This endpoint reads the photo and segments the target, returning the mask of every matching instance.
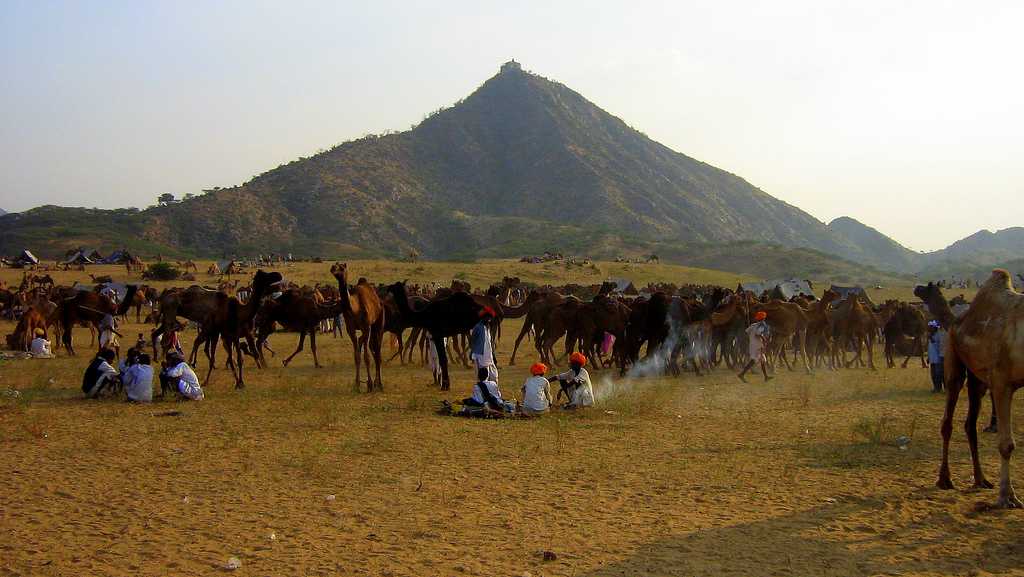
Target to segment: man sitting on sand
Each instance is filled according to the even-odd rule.
[[[128,400],[132,402],[152,402],[152,384],[153,370],[150,364],[150,358],[148,354],[144,353],[139,353],[133,360],[122,374],[122,382],[124,385]]]
[[[546,379],[550,382],[557,380],[560,384],[560,389],[556,397],[556,402],[564,394],[569,402],[562,407],[566,409],[574,409],[582,407],[589,407],[594,405],[594,395],[589,374],[584,367],[587,362],[587,357],[578,351],[570,354],[570,370]]]
[[[181,354],[176,351],[169,351],[166,358],[165,368],[160,375],[161,389],[161,396],[168,389],[173,390],[183,398],[190,400],[204,400],[204,394],[195,373],[184,359]]]
[[[119,377],[117,372],[111,364],[115,359],[115,354],[113,350],[104,348],[99,351],[96,356],[90,363],[85,372],[83,378],[82,389],[87,398],[98,398],[104,389],[111,389],[117,384]]]
[[[523,401],[521,411],[525,416],[538,416],[547,413],[552,402],[550,387],[550,382],[544,376],[547,370],[547,366],[539,362],[533,364],[530,369],[531,377],[526,380],[522,388]]]
[[[478,382],[474,384],[472,396],[463,400],[463,405],[470,407],[483,407],[493,411],[504,413],[512,413],[515,409],[515,405],[503,400],[498,384],[494,381],[489,379],[489,370],[487,366],[478,368]]]
[[[35,331],[35,338],[31,341],[30,348],[30,355],[34,358],[52,358],[53,356],[50,342],[45,338],[46,334],[43,329],[37,327]]]

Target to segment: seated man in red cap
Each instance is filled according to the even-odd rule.
[[[548,379],[544,377],[547,370],[547,366],[539,362],[533,364],[530,369],[531,377],[524,382],[522,389],[523,400],[521,410],[522,414],[529,416],[538,416],[548,412],[549,408],[553,401],[551,397],[550,386]]]
[[[767,372],[767,364],[766,351],[768,347],[768,342],[770,330],[766,320],[768,314],[764,311],[758,311],[754,317],[754,323],[749,326],[746,330],[749,340],[749,346],[748,350],[750,359],[738,376],[744,382],[746,382],[745,375],[753,366],[755,362],[759,362],[766,382],[772,379]]]
[[[548,378],[549,383],[558,380],[561,387],[556,397],[557,401],[564,393],[569,401],[563,408],[567,409],[594,406],[594,396],[591,381],[588,373],[584,367],[588,360],[581,352],[574,352],[570,357],[570,370]]]

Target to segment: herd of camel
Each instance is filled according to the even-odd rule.
[[[1021,507],[1009,479],[1009,460],[1014,447],[1010,409],[1013,392],[1024,383],[1024,295],[1015,291],[1008,272],[996,269],[971,303],[947,301],[936,284],[920,285],[914,290],[921,304],[890,301],[876,307],[854,294],[844,299],[827,289],[821,299],[804,295],[785,301],[722,287],[651,285],[642,297],[628,298],[614,293],[614,282],[592,287],[550,287],[528,290],[516,279],[507,278],[483,292],[472,292],[468,284],[453,280],[452,286],[429,290],[400,282],[378,287],[361,278],[352,284],[346,263],[336,263],[329,269],[338,286],[284,286],[281,273],[258,270],[247,287],[223,285],[217,290],[196,285],[157,292],[153,287],[129,285],[119,303],[99,290],[88,291],[54,286],[51,278],[37,277],[15,290],[0,289],[0,308],[23,310],[7,347],[24,350],[36,328],[51,329],[69,354],[75,354],[71,334],[75,326],[95,327],[106,314],[125,315],[134,306],[138,322],[145,303],[152,307],[154,358],[166,352],[166,336],[182,329],[179,319],[191,320],[200,328],[190,357],[194,363],[201,345],[208,360],[207,382],[214,368],[218,341],[224,348],[237,388],[243,388],[243,356],[251,356],[259,368],[266,364],[267,339],[277,327],[299,333],[298,347],[282,362],[286,366],[303,348],[308,335],[314,365],[320,367],[315,340],[327,321],[339,320],[353,342],[356,389],[362,388],[364,368],[367,391],[382,390],[382,344],[386,333],[396,336],[400,361],[411,360],[416,343],[433,342],[439,363],[441,389],[449,390],[448,356],[466,361],[466,336],[488,307],[496,314],[489,327],[496,340],[505,318],[524,318],[509,364],[514,364],[522,340],[530,335],[542,361],[556,365],[575,349],[585,352],[598,368],[616,367],[622,374],[635,364],[656,356],[667,375],[692,367],[697,374],[724,363],[732,368],[746,363],[745,329],[758,311],[766,311],[771,334],[767,355],[770,363],[834,370],[855,365],[874,368],[873,347],[877,338],[884,341],[887,366],[896,366],[896,355],[925,360],[927,321],[934,318],[949,334],[945,366],[947,401],[942,424],[943,451],[938,487],[952,488],[947,453],[957,399],[966,382],[969,406],[965,425],[972,458],[975,488],[991,487],[981,470],[977,449],[977,419],[984,396],[991,392],[998,428],[1002,464],[998,507]],[[564,342],[561,355],[554,352],[557,342]]]

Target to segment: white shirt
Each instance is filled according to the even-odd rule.
[[[549,383],[545,377],[541,376],[533,376],[526,380],[523,386],[523,406],[533,411],[544,411],[548,409],[550,404]]]
[[[768,336],[768,327],[765,321],[760,321],[751,325],[746,329],[749,339],[749,356],[756,357],[761,354],[764,344],[761,338]]]
[[[490,393],[499,403],[504,401],[503,400],[497,383],[493,381],[483,381],[483,383],[487,388]],[[486,403],[483,395],[477,382],[473,387],[472,398],[476,401],[482,404]]]
[[[130,366],[122,372],[122,383],[124,384],[127,396],[131,400],[139,402],[152,402],[152,384],[153,370],[150,365],[136,364]]]
[[[30,354],[34,357],[44,358],[53,356],[52,355],[49,341],[41,337],[36,337],[31,341],[30,348]]]
[[[591,380],[588,373],[585,368],[581,368],[577,376],[571,369],[558,375],[556,380],[571,382],[575,381],[577,385],[570,403],[576,406],[585,407],[594,405],[594,397]]]
[[[170,377],[179,379],[178,388],[182,394],[194,400],[200,400],[205,397],[199,383],[198,378],[192,369],[186,362],[182,361],[177,365],[167,370],[166,375]]]

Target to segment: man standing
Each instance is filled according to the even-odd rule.
[[[930,367],[930,374],[933,386],[933,393],[941,393],[944,389],[944,349],[946,341],[946,332],[935,319],[928,322],[928,359]]]
[[[497,382],[498,373],[493,350],[490,329],[490,324],[497,314],[491,307],[484,307],[479,314],[479,321],[472,330],[471,337],[471,355],[477,369],[486,368],[488,372],[487,380]]]
[[[755,322],[746,329],[749,341],[748,350],[750,359],[738,376],[741,381],[746,382],[745,375],[753,366],[755,363],[759,363],[766,382],[772,379],[767,373],[767,360],[765,352],[768,348],[769,328],[768,324],[766,323],[767,315],[766,311],[758,311],[754,317]]]

